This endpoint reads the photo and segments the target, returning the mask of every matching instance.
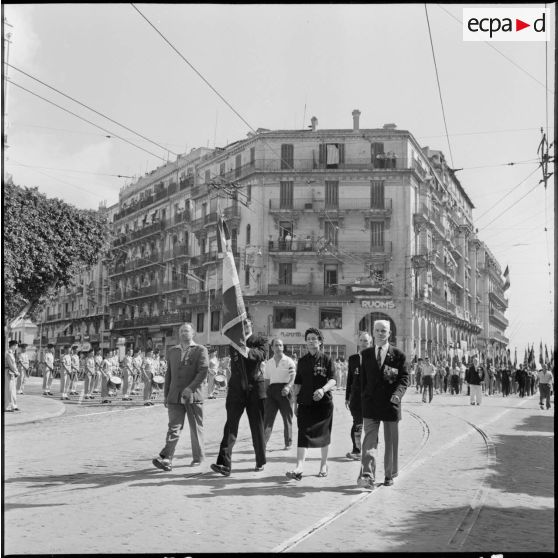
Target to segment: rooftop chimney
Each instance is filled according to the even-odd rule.
[[[387,123],[383,125],[383,129],[390,130],[395,130],[397,127],[398,126],[394,123]]]
[[[318,120],[314,115],[311,119],[311,123],[312,131],[315,132],[317,127],[318,121]]]
[[[356,109],[352,111],[353,121],[353,131],[358,131],[359,129],[359,119],[361,112],[357,109]]]

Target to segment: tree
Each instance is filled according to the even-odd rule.
[[[101,257],[107,241],[108,231],[105,217],[97,211],[79,209],[56,198],[48,198],[36,188],[21,187],[11,183],[4,184],[3,231],[4,244],[3,255],[3,275],[4,319],[10,319],[17,315],[28,302],[32,304],[31,311],[36,313],[57,289],[70,285],[74,276],[80,271],[96,263]]]

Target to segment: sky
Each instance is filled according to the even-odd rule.
[[[9,63],[161,145],[153,144],[74,103],[14,69],[7,68],[8,79],[108,130],[101,130],[11,84],[7,84],[5,121],[9,147],[4,154],[4,164],[17,185],[36,186],[43,192],[83,208],[98,208],[100,203],[116,204],[120,188],[162,163],[196,147],[222,146],[245,137],[251,128],[300,129],[309,125],[311,116],[317,116],[320,128],[352,128],[352,109],[361,110],[360,128],[375,128],[389,122],[411,132],[421,145],[443,151],[475,206],[473,216],[480,235],[504,268],[509,265],[511,286],[507,292],[510,347],[521,361],[526,343],[554,345],[554,203],[552,178],[545,189],[537,153],[542,129],[554,138],[554,42],[463,42],[462,25],[463,9],[475,4],[453,4],[305,5],[140,4],[136,6],[241,116],[236,115],[174,50],[165,42],[131,4],[4,4],[4,15],[10,25]],[[433,50],[440,84],[441,98],[438,89]],[[115,134],[134,143],[137,147],[116,138]],[[524,4],[542,9],[545,4]]]

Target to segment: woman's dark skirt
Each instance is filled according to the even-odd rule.
[[[334,406],[332,400],[311,405],[299,405],[297,413],[298,431],[298,447],[311,448],[325,447],[330,444]]]

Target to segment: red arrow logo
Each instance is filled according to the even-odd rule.
[[[530,26],[530,24],[526,23],[523,21],[519,19],[516,19],[516,31],[519,31],[524,29]]]

